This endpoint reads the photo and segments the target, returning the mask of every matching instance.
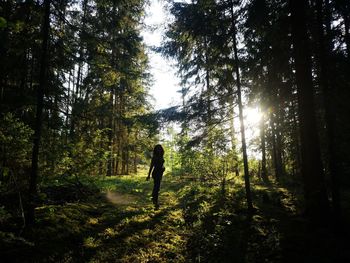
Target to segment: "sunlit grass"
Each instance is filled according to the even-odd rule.
[[[165,174],[162,182],[160,196],[160,209],[155,211],[150,198],[153,182],[147,180],[143,172],[137,175],[131,175],[95,178],[94,180],[82,178],[83,184],[92,184],[98,191],[87,198],[59,205],[45,204],[37,209],[39,227],[35,230],[36,246],[43,247],[42,257],[59,262],[65,257],[73,261],[77,259],[88,262],[112,262],[117,258],[119,262],[185,262],[198,261],[209,262],[234,256],[248,259],[253,263],[258,257],[256,250],[268,253],[278,254],[283,237],[279,227],[281,214],[287,212],[292,214],[293,194],[286,189],[276,185],[265,185],[253,179],[252,189],[254,204],[257,209],[256,214],[250,218],[247,212],[243,177],[229,175],[224,192],[220,182],[196,182]],[[268,195],[270,203],[263,203],[263,195]]]
[[[101,241],[99,240],[97,240],[93,237],[88,237],[84,239],[84,247],[89,248],[96,248],[100,246],[101,245]]]
[[[95,225],[98,224],[99,220],[96,218],[89,218],[87,223],[91,225]]]

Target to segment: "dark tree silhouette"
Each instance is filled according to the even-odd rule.
[[[35,220],[35,203],[37,196],[37,189],[38,167],[39,152],[41,137],[42,128],[43,122],[42,118],[44,105],[44,97],[47,86],[48,57],[48,44],[49,40],[50,18],[50,0],[45,0],[43,4],[44,6],[44,16],[42,28],[42,41],[40,67],[40,74],[39,85],[37,91],[37,99],[36,112],[34,132],[34,137],[32,155],[32,164],[30,180],[29,191],[29,199],[27,221],[28,224],[33,224]]]
[[[237,46],[236,25],[235,17],[234,12],[234,4],[232,0],[231,2],[230,11],[231,15],[231,19],[233,32],[232,31],[233,37],[232,35],[233,41],[233,48],[235,67],[235,72],[237,89],[237,93],[239,112],[240,130],[241,134],[242,148],[243,159],[244,169],[244,176],[246,195],[247,205],[249,210],[253,209],[252,199],[250,186],[249,169],[247,151],[244,120],[243,115],[242,95],[241,88],[241,81],[239,63]]]
[[[307,215],[315,221],[326,221],[329,211],[329,207],[324,178],[323,166],[321,156],[319,140],[316,122],[314,100],[314,93],[311,69],[311,61],[307,31],[307,24],[305,11],[307,7],[307,1],[290,0],[291,19],[293,47],[295,56],[296,83],[297,87],[300,124],[301,152],[301,168],[304,185],[305,206]]]

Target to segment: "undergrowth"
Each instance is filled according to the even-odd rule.
[[[307,260],[316,260],[320,262],[333,262],[327,259],[341,259],[345,256],[335,256],[334,249],[337,244],[327,232],[317,234],[324,249],[322,253],[311,253],[319,246],[310,242],[311,235],[307,229],[307,223],[301,215],[300,204],[300,196],[297,191],[281,187],[275,184],[265,185],[257,181],[252,183],[252,190],[255,209],[253,213],[246,210],[245,194],[242,180],[236,178],[227,182],[225,186],[214,182],[195,182],[168,175],[163,179],[160,197],[161,210],[154,210],[150,200],[152,183],[145,180],[145,176],[130,175],[117,177],[92,178],[71,178],[52,180],[52,184],[43,184],[40,189],[41,193],[41,204],[36,208],[37,222],[33,228],[22,230],[19,221],[13,220],[15,216],[8,211],[5,206],[0,206],[0,250],[1,262],[226,262],[301,262]]]

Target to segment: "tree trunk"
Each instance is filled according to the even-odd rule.
[[[260,122],[260,130],[261,148],[262,159],[261,162],[261,177],[266,184],[269,180],[268,179],[266,165],[266,140],[265,131],[266,127],[265,122],[265,115],[263,111]]]
[[[79,94],[81,94],[81,90],[80,86],[82,74],[83,60],[83,42],[81,38],[81,33],[80,35],[79,48],[79,52],[77,76],[76,82],[74,85],[74,70],[73,73],[73,84],[72,99],[73,99],[72,103],[71,122],[70,133],[71,141],[73,141],[74,143],[75,138],[76,124],[78,117],[77,106],[78,98],[80,98]],[[87,11],[87,0],[84,0],[82,4],[83,13],[82,22],[82,28],[85,28]],[[75,86],[75,90],[74,92],[74,88]]]
[[[281,177],[283,177],[282,159],[281,152],[281,136],[279,132],[280,124],[279,125],[280,117],[279,119],[280,104],[279,85],[281,85],[281,82],[278,77],[278,71],[276,59],[274,59],[273,54],[271,54],[272,58],[270,64],[267,68],[268,72],[268,81],[270,105],[273,107],[273,111],[270,114],[271,137],[272,143],[272,152],[275,177],[277,181],[280,181]]]
[[[272,146],[272,158],[274,169],[275,178],[278,183],[280,180],[281,175],[280,174],[278,162],[276,137],[275,119],[274,114],[272,111],[270,114],[271,138]]]
[[[292,105],[291,109],[293,118],[293,143],[295,146],[295,152],[296,158],[294,161],[295,171],[298,176],[300,176],[301,162],[300,140],[300,135],[299,137],[300,132],[299,131],[299,127],[297,117],[297,112],[295,102],[293,98],[292,101]]]
[[[113,170],[114,164],[113,165],[114,160],[114,156],[113,158],[114,152],[113,150],[114,146],[114,139],[113,141],[114,129],[113,121],[114,115],[114,90],[113,85],[111,88],[109,102],[110,111],[109,116],[109,126],[108,139],[110,156],[109,156],[107,168],[107,176],[112,176],[114,169]]]
[[[65,133],[65,145],[67,145],[68,141],[69,132],[68,128],[69,120],[69,112],[70,100],[71,102],[70,98],[71,80],[71,72],[70,70],[68,77],[68,85],[67,89],[66,104],[66,111],[65,128],[66,132]]]
[[[335,138],[335,122],[336,116],[334,106],[334,89],[332,86],[333,81],[329,80],[334,78],[334,73],[329,72],[328,64],[331,60],[330,54],[331,50],[331,44],[328,38],[326,40],[323,27],[324,23],[323,4],[323,0],[316,0],[316,15],[318,46],[319,67],[320,73],[319,81],[323,91],[324,104],[325,110],[325,117],[327,136],[327,141],[329,160],[329,171],[332,183],[331,185],[332,199],[332,203],[335,221],[339,222],[341,215],[339,184],[338,174],[339,174],[335,147],[336,143]]]
[[[277,108],[276,115],[278,115],[274,117],[274,121],[275,125],[274,130],[276,141],[275,147],[276,153],[276,171],[278,175],[278,178],[283,178],[284,174],[283,160],[282,155],[282,141],[280,129],[281,129],[281,124],[280,122],[281,120],[279,111],[280,105],[277,105],[278,109]]]
[[[276,147],[277,153],[278,167],[278,171],[280,175],[281,178],[283,178],[285,174],[285,168],[283,160],[283,147],[282,128],[282,123],[281,123],[284,118],[282,114],[282,104],[283,106],[281,94],[280,96],[280,94],[276,97],[278,97],[277,110],[276,115],[277,113],[276,120]]]
[[[211,105],[212,87],[210,84],[210,69],[208,51],[208,46],[207,39],[205,36],[204,40],[205,50],[205,76],[206,90],[207,108],[206,129],[208,140],[209,138],[207,146],[209,149],[210,154],[209,157],[210,162],[212,162],[213,154],[213,143],[211,133],[212,135],[212,112]]]
[[[121,153],[120,147],[117,147],[117,154],[115,168],[115,174],[117,175],[122,173],[120,172],[119,171],[120,167]],[[120,145],[119,143],[118,145]]]
[[[229,119],[230,119],[229,123],[231,144],[232,160],[232,167],[231,165],[232,172],[236,171],[238,168],[238,164],[237,147],[237,143],[235,131],[234,122],[235,115],[234,108],[234,89],[233,85],[230,85],[229,92],[230,93],[229,98],[230,96],[229,103]]]
[[[134,168],[133,172],[136,174],[137,174],[137,170],[138,172],[137,167],[137,153],[135,150],[134,154],[133,163],[133,168]]]
[[[239,67],[238,52],[237,47],[236,32],[236,28],[233,7],[233,2],[231,1],[230,9],[232,22],[233,34],[233,45],[235,70],[237,89],[237,93],[239,112],[240,127],[242,144],[243,159],[244,167],[244,173],[245,187],[248,210],[252,211],[253,207],[251,194],[250,183],[249,172],[247,152],[244,122],[243,115],[243,107],[242,102],[241,87]]]
[[[346,12],[345,11],[342,15],[344,21],[345,33],[345,37],[344,35],[345,40],[347,53],[348,59],[350,59],[350,17],[348,13]]]
[[[127,147],[126,152],[126,173],[128,176],[129,172],[129,164],[130,154],[129,147]]]
[[[38,166],[39,152],[41,136],[42,126],[42,120],[44,101],[44,95],[46,88],[47,84],[48,52],[49,32],[50,24],[50,0],[44,0],[44,18],[42,28],[42,40],[41,55],[40,74],[39,85],[37,91],[37,102],[35,124],[34,131],[32,155],[31,172],[30,178],[29,193],[28,215],[27,221],[29,225],[33,224],[35,221],[35,202],[37,195],[37,188]]]
[[[329,211],[329,205],[325,186],[323,168],[321,157],[319,141],[316,122],[311,66],[311,60],[307,33],[305,12],[307,1],[295,0],[290,0],[292,38],[294,51],[296,75],[296,82],[298,94],[298,98],[300,127],[301,151],[301,168],[304,184],[305,206],[307,215],[313,222],[326,222]]]
[[[134,135],[134,141],[135,139],[134,144],[135,144],[134,151],[133,163],[134,165],[134,172],[136,176],[138,170],[137,169],[137,165],[138,149],[138,144],[137,146],[138,139],[138,135],[137,130],[135,130]]]

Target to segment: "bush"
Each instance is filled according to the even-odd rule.
[[[0,143],[1,147],[0,154],[0,182],[2,190],[14,188],[13,183],[15,183],[19,186],[23,185],[28,177],[27,175],[30,167],[32,145],[31,140],[33,130],[27,125],[10,113],[8,113],[0,116]]]

